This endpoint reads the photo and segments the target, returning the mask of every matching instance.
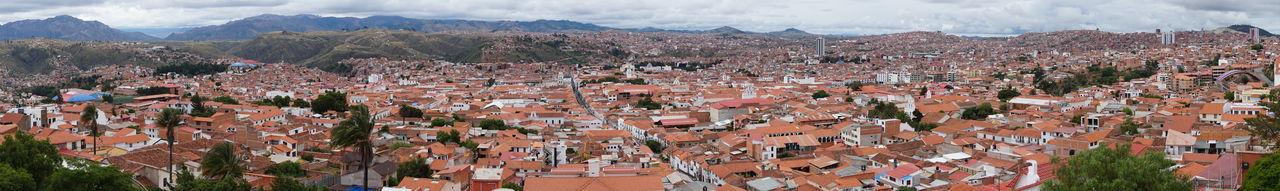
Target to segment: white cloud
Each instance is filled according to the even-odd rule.
[[[920,30],[959,33],[1015,33],[1098,28],[1103,30],[1121,32],[1149,31],[1159,28],[1182,30],[1195,30],[1237,24],[1247,24],[1280,30],[1280,0],[1227,0],[1215,1],[1193,0],[800,0],[788,1],[766,0],[670,0],[666,1],[636,0],[210,0],[204,1],[139,0],[18,0],[0,6],[0,22],[44,18],[65,14],[89,20],[97,20],[117,28],[151,28],[200,26],[224,23],[231,20],[263,14],[313,14],[327,16],[349,16],[396,15],[414,18],[496,20],[562,19],[593,23],[613,27],[629,28],[652,27],[674,29],[707,29],[723,26],[731,26],[750,31],[775,31],[787,28],[797,28],[815,33],[838,34],[878,34]]]

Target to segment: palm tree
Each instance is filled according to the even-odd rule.
[[[173,164],[173,142],[175,141],[174,134],[174,128],[180,124],[181,120],[181,116],[183,112],[180,110],[169,108],[165,108],[160,114],[157,118],[156,123],[158,126],[166,129],[166,140],[168,143],[169,156],[168,157],[168,171],[170,176],[169,181],[174,181]],[[167,186],[168,186],[172,189],[172,185],[166,182]]]
[[[369,163],[372,157],[372,151],[370,139],[374,125],[370,116],[368,107],[364,105],[357,105],[349,108],[351,113],[346,120],[340,122],[331,132],[331,142],[330,147],[352,148],[353,147],[359,151],[361,156],[361,168],[364,172],[364,177],[363,188],[368,190],[368,171]]]
[[[83,110],[79,119],[81,125],[87,127],[93,140],[94,147],[98,147],[99,133],[99,129],[96,122],[98,115],[97,109],[93,104],[88,104]],[[98,153],[96,148],[91,148],[94,155]]]
[[[245,167],[243,166],[241,157],[235,152],[235,148],[231,143],[223,142],[212,147],[203,157],[200,163],[201,165],[202,174],[213,179],[221,179],[230,177],[235,178],[241,177]]]

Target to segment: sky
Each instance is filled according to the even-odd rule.
[[[821,34],[882,34],[913,31],[940,31],[956,34],[1012,34],[1066,30],[1100,30],[1116,32],[1143,32],[1161,28],[1167,30],[1192,30],[1211,29],[1236,24],[1249,24],[1266,29],[1280,30],[1280,0],[665,0],[661,1],[649,0],[5,0],[0,5],[0,22],[45,18],[61,15],[71,15],[82,19],[99,21],[116,28],[140,29],[193,27],[222,24],[232,20],[264,14],[312,14],[324,16],[363,17],[377,15],[390,15],[428,19],[507,20],[527,21],[540,19],[569,20],[620,28],[653,27],[667,29],[700,30],[729,26],[749,31],[765,32],[794,28]]]

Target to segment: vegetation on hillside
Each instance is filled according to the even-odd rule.
[[[262,35],[229,49],[228,54],[238,57],[265,62],[282,62],[299,64],[337,73],[350,73],[351,66],[339,62],[343,60],[353,58],[424,59],[443,60],[453,62],[517,62],[556,61],[580,56],[585,53],[574,52],[561,49],[571,43],[566,40],[551,40],[509,36],[462,34],[434,34],[405,31],[374,29],[366,29],[354,31],[327,31],[300,33],[296,32],[275,32]],[[497,44],[503,44],[504,49],[490,49]]]
[[[1080,153],[1067,159],[1067,164],[1063,164],[1054,171],[1058,178],[1049,181],[1044,184],[1044,190],[1052,191],[1063,190],[1192,190],[1193,186],[1192,182],[1185,177],[1176,174],[1169,168],[1177,163],[1165,158],[1162,152],[1146,152],[1139,156],[1131,155],[1131,148],[1127,145],[1119,145],[1114,148],[1104,145],[1091,150]],[[1041,168],[1048,166],[1051,161],[1040,162]]]
[[[1109,85],[1122,81],[1127,81],[1135,79],[1145,78],[1155,74],[1158,69],[1158,63],[1151,61],[1147,61],[1144,67],[1122,70],[1112,67],[1108,67],[1088,66],[1084,72],[1068,72],[1072,76],[1057,80],[1051,80],[1045,79],[1046,73],[1038,68],[1030,72],[1036,75],[1035,83],[1037,88],[1050,94],[1060,96],[1067,93],[1072,92],[1080,88],[1098,85]]]

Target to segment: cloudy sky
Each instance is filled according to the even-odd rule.
[[[1006,34],[1077,29],[1097,29],[1116,32],[1152,31],[1156,28],[1183,30],[1211,29],[1232,24],[1250,24],[1267,29],[1280,30],[1280,0],[666,0],[662,1],[648,0],[5,0],[0,5],[0,22],[44,18],[65,14],[88,20],[97,20],[117,28],[168,28],[212,25],[261,14],[313,14],[325,16],[348,16],[395,15],[416,18],[444,19],[511,20],[564,19],[622,28],[655,27],[669,29],[707,29],[723,26],[730,26],[749,31],[774,31],[791,28],[826,34],[879,34],[912,31],[940,31],[959,34]]]

